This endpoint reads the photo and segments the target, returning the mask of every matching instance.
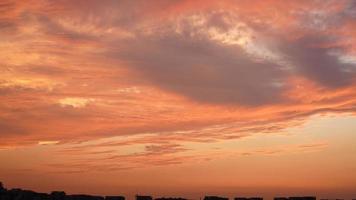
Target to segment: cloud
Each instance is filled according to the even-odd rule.
[[[344,39],[337,36],[326,34],[320,30],[308,29],[296,36],[284,35],[278,30],[265,30],[266,27],[249,27],[247,22],[239,21],[239,17],[232,17],[230,12],[221,12],[217,14],[191,14],[166,23],[162,22],[147,33],[142,30],[138,31],[133,39],[120,40],[111,47],[113,51],[109,48],[107,53],[109,57],[121,60],[143,77],[162,89],[179,94],[199,102],[217,104],[232,104],[246,106],[257,106],[289,102],[283,94],[294,85],[288,85],[288,81],[291,77],[299,76],[331,89],[348,87],[354,83],[355,71],[355,64],[342,62],[340,56],[346,53],[348,46],[343,45],[334,47],[326,47]],[[221,23],[214,22],[216,18],[221,20],[228,18],[238,21],[240,25],[236,27],[225,23],[222,28]],[[305,27],[299,27],[300,32]]]
[[[318,35],[310,36],[308,35],[298,39],[291,44],[286,43],[283,48],[282,46],[280,51],[284,53],[288,60],[290,62],[294,65],[296,73],[300,74],[308,79],[316,82],[323,86],[331,88],[335,88],[349,86],[354,82],[356,69],[356,65],[349,63],[343,63],[340,59],[336,53],[342,53],[343,49],[339,47],[337,48],[326,48],[322,46],[333,42],[332,39],[327,37]]]
[[[238,155],[243,156],[256,156],[260,155],[267,156],[279,156],[289,154],[303,153],[307,153],[321,151],[327,148],[328,148],[329,144],[325,142],[318,142],[316,143],[311,143],[295,145],[281,146],[277,146],[270,148],[258,149],[241,152],[238,153]]]
[[[245,2],[198,2],[187,1],[171,2],[161,1],[154,5],[143,1],[130,2],[105,1],[42,1],[38,3],[4,2],[0,7],[4,12],[0,19],[0,27],[10,31],[0,33],[5,39],[0,42],[0,84],[1,136],[0,145],[37,145],[39,141],[60,141],[64,143],[91,141],[118,136],[141,136],[137,138],[104,143],[100,146],[128,145],[145,144],[149,150],[173,151],[181,149],[162,145],[168,143],[179,144],[186,141],[204,143],[242,138],[261,133],[272,133],[302,124],[310,115],[323,114],[355,113],[355,64],[342,62],[342,56],[353,57],[354,20],[353,3],[329,3],[322,7],[316,2],[294,2],[276,1],[270,9],[265,2],[256,2],[253,6]]]
[[[281,101],[281,93],[285,88],[277,83],[283,81],[285,72],[276,64],[268,62],[264,63],[259,62],[250,57],[239,47],[227,47],[202,37],[192,37],[171,33],[162,37],[152,38],[141,38],[135,41],[128,41],[129,47],[123,52],[114,55],[126,60],[132,68],[140,74],[152,81],[156,85],[164,89],[178,93],[200,102],[224,104],[259,105],[274,103]]]
[[[38,145],[54,145],[59,143],[61,141],[40,141],[39,140]]]
[[[165,154],[174,153],[187,150],[187,149],[181,147],[183,146],[176,144],[164,144],[162,145],[149,145],[145,146],[145,150],[146,150],[148,154]]]
[[[89,98],[90,99],[82,98],[68,97],[59,100],[59,104],[64,107],[69,106],[70,106],[74,108],[82,108],[86,106],[90,103],[96,100]]]

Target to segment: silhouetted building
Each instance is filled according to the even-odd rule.
[[[179,198],[173,197],[174,198],[170,197],[163,197],[159,198],[155,198],[155,200],[186,200],[188,199],[177,197]]]
[[[234,200],[248,200],[248,198],[244,197],[235,197]]]
[[[316,200],[316,197],[310,196],[306,196],[302,197],[289,197],[289,200]]]
[[[123,196],[107,196],[106,195],[105,200],[125,200],[125,197]]]
[[[36,194],[33,200],[53,200],[50,195],[49,195],[46,193],[36,193]]]
[[[204,200],[228,200],[230,199],[225,197],[211,196],[206,196],[205,195]]]
[[[345,200],[343,199],[319,199],[322,200]]]
[[[150,196],[146,196],[136,195],[136,200],[152,200],[154,199]]]
[[[0,183],[0,192],[5,191],[5,189],[1,181]]]
[[[234,200],[263,200],[263,198],[261,197],[249,197],[251,198],[243,197],[235,197]]]
[[[303,196],[305,197],[301,196],[303,197],[275,197],[274,200],[316,200],[316,197],[310,196]]]
[[[66,195],[66,193],[62,191],[53,191],[52,193],[51,191],[51,195],[50,193],[52,199],[55,200],[64,200]]]
[[[50,194],[44,193],[39,193],[32,191],[28,190],[16,189],[6,190],[3,186],[1,183],[0,188],[0,200],[106,200],[103,196],[80,195],[68,195],[64,192],[59,191],[55,191]],[[125,198],[120,196],[116,196],[114,197],[109,197],[107,200],[121,200],[125,200]]]
[[[104,200],[104,197],[99,196],[83,195],[67,195],[65,198],[65,200]]]
[[[250,197],[252,198],[248,198],[248,200],[263,200],[263,198],[261,197]]]
[[[27,190],[16,189],[14,192],[14,193],[16,196],[16,200],[30,200],[34,199],[37,194],[35,192]]]
[[[343,199],[319,199],[322,200],[345,200]]]

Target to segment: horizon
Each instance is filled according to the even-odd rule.
[[[13,196],[9,198],[16,198],[14,199],[22,198],[21,194],[30,192],[31,194],[24,195],[34,199],[33,192],[36,194],[45,194],[51,196],[63,196],[61,195],[68,196],[83,196],[88,200],[93,200],[86,197],[91,197],[95,198],[98,197],[103,198],[106,200],[123,200],[127,199],[146,200],[165,200],[163,199],[170,200],[191,200],[195,199],[218,200],[232,199],[237,200],[257,200],[270,199],[270,197],[256,196],[235,196],[231,197],[227,196],[209,195],[205,195],[198,198],[187,198],[180,196],[163,196],[155,197],[148,194],[144,194],[136,193],[133,198],[118,194],[104,195],[97,195],[80,193],[74,194],[68,194],[64,191],[60,190],[55,190],[48,192],[42,193],[37,191],[29,190],[25,188],[12,188],[10,189],[5,187],[1,181],[0,184],[0,199],[3,198],[10,200],[2,195],[6,195],[6,192],[12,192]],[[277,200],[311,200],[315,199],[326,200],[344,200],[341,198],[319,198],[315,196],[302,195],[282,196],[280,195],[278,196],[271,197],[271,199]],[[43,199],[43,196],[39,197]],[[57,197],[51,197],[56,199]],[[60,198],[61,199],[64,197]],[[86,199],[81,199],[82,200]]]
[[[262,196],[268,199],[278,196],[316,196],[322,198],[356,199],[356,0],[121,0],[0,0],[0,180],[10,188],[18,187],[43,192],[62,190],[72,194],[78,193],[108,195],[119,193],[129,197],[139,193],[155,196],[178,196],[197,199],[206,195],[227,196]]]

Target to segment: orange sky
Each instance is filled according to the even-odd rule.
[[[322,197],[356,198],[356,148],[354,144],[356,140],[356,40],[356,2],[343,0],[327,1],[296,0],[178,1],[55,0],[32,0],[16,1],[0,0],[0,179],[7,187],[21,187],[39,191],[64,190],[71,193],[108,194],[123,194],[131,197],[138,193],[196,198],[208,194],[227,196],[260,195],[267,197],[298,194],[315,195]]]

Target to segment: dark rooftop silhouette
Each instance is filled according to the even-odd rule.
[[[302,197],[275,197],[274,200],[316,200],[316,197],[312,196],[306,196]]]
[[[233,199],[236,200],[263,200],[263,198],[261,197],[252,197],[248,198],[244,197],[237,197]]]
[[[340,199],[336,198],[338,199],[319,199],[322,200],[343,200],[345,199]],[[354,199],[353,198],[353,200],[354,200]]]
[[[51,194],[52,199],[55,200],[64,200],[64,199],[66,195],[66,193],[62,191],[53,191]]]
[[[275,197],[274,200],[288,200],[288,197]]]
[[[289,200],[316,200],[316,197],[308,196],[304,197],[289,197]]]
[[[159,198],[155,198],[155,200],[186,200],[188,199],[177,197],[179,198],[175,197],[161,197]]]
[[[125,200],[125,197],[123,196],[107,196],[106,195],[105,200]]]
[[[124,200],[126,199],[122,196],[107,196],[107,197],[88,195],[82,194],[66,195],[66,193],[62,191],[54,191],[49,194],[45,193],[39,193],[29,190],[16,189],[12,189],[8,190],[4,188],[2,184],[0,182],[0,200]]]
[[[150,196],[146,196],[136,195],[136,200],[152,200],[154,199]]]
[[[230,199],[225,197],[211,196],[205,196],[204,200],[228,200]]]

